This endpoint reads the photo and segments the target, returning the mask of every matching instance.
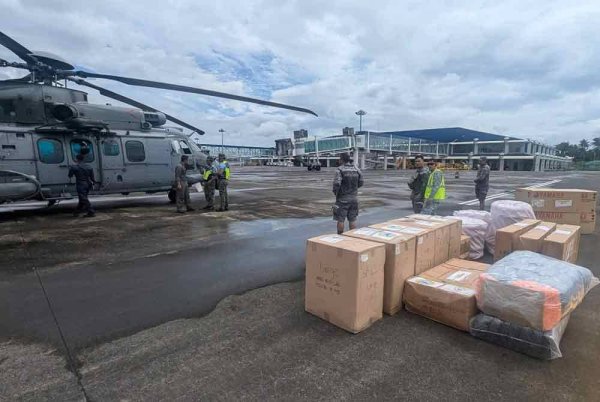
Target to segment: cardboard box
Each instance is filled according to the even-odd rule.
[[[556,223],[550,222],[540,222],[540,224],[531,229],[520,236],[520,241],[516,248],[518,250],[527,250],[538,253],[542,253],[543,240],[554,231],[556,227]]]
[[[540,188],[518,188],[515,193],[516,200],[530,203],[534,211],[557,212],[595,212],[597,200],[597,191],[578,189],[562,189]]]
[[[592,222],[583,222],[579,225],[581,229],[581,234],[591,234],[595,232],[596,226],[596,222],[594,221]]]
[[[394,220],[394,222],[407,225],[413,227],[420,227],[433,230],[435,234],[434,255],[433,266],[436,266],[449,260],[450,227],[453,223],[436,221],[429,219],[419,219],[406,217]]]
[[[470,240],[471,240],[470,236],[465,235],[461,235],[460,252],[461,259],[468,259],[468,257],[470,250]]]
[[[479,275],[487,270],[489,265],[476,262],[458,259],[453,259],[406,281],[404,296],[404,302],[407,310],[464,331],[469,331],[469,320],[478,313],[475,295],[475,285]]]
[[[576,263],[578,256],[581,230],[579,226],[571,225],[561,225],[556,225],[556,229],[548,236],[544,239],[543,244],[542,254],[558,259],[573,263]]]
[[[433,267],[434,265],[436,235],[434,230],[421,227],[405,222],[391,221],[381,224],[372,225],[371,227],[379,229],[407,234],[415,235],[417,239],[415,261],[415,276]]]
[[[596,214],[588,212],[575,213],[561,212],[537,211],[535,213],[537,218],[545,221],[549,221],[562,224],[568,224],[581,226],[581,234],[592,234],[595,230]]]
[[[424,220],[430,220],[436,222],[440,222],[450,227],[449,234],[449,242],[448,259],[456,258],[461,255],[461,250],[462,220],[452,217],[445,217],[430,215],[415,214],[407,216],[408,218]]]
[[[384,280],[385,248],[383,244],[350,237],[334,235],[325,235],[307,240],[306,256],[305,310],[350,332],[357,333],[367,328],[382,317]]]
[[[417,240],[415,235],[401,233],[371,228],[362,228],[343,233],[344,235],[363,239],[384,244],[386,252],[384,271],[384,283],[383,312],[390,315],[397,313],[402,307],[402,294],[404,287],[405,280],[415,275],[415,262],[416,244]]]
[[[541,221],[533,219],[525,219],[520,222],[507,226],[496,231],[496,237],[495,246],[494,261],[497,261],[502,258],[511,253],[511,252],[520,248],[520,236],[540,223]]]

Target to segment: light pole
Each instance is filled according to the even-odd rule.
[[[224,153],[224,134],[225,130],[221,128],[221,129],[217,130],[221,133],[221,153]]]
[[[362,109],[354,113],[359,116],[359,132],[362,132],[362,117],[368,113]]]
[[[367,114],[367,112],[361,109],[358,111],[354,113],[359,116],[359,133],[362,133],[362,120],[363,116]],[[354,161],[355,166],[359,167],[358,159],[359,155],[358,154],[358,146],[356,138],[356,135],[354,135],[354,144],[355,148],[354,153],[355,154]]]

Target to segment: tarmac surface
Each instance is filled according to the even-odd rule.
[[[298,168],[264,168],[239,169],[230,186],[231,211],[224,213],[198,211],[183,216],[175,214],[165,195],[94,198],[99,213],[94,219],[72,218],[69,202],[47,209],[34,204],[0,206],[0,399],[47,399],[80,400],[84,392],[91,400],[201,399],[220,400],[243,399],[501,399],[600,400],[600,378],[595,374],[600,368],[600,291],[592,291],[572,318],[562,343],[564,358],[551,362],[541,362],[483,342],[458,331],[405,312],[388,317],[361,334],[353,336],[303,311],[304,246],[306,238],[336,231],[331,216],[331,169],[317,173]],[[365,171],[366,186],[361,190],[359,226],[385,221],[410,213],[406,171]],[[554,187],[600,189],[600,173],[565,172],[492,172],[490,197],[511,198],[515,187],[544,183]],[[473,207],[464,204],[473,198],[473,172],[462,172],[459,180],[447,174],[448,199],[440,213]],[[583,237],[579,263],[600,275],[599,232]],[[198,208],[204,206],[199,193],[191,197]],[[69,349],[64,349],[61,333]]]

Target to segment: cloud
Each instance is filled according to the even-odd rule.
[[[295,129],[306,128],[315,135],[339,134],[344,126],[357,126],[356,109],[367,110],[363,127],[372,130],[394,130],[457,126],[553,142],[598,136],[600,109],[600,45],[597,40],[600,3],[585,1],[515,1],[491,2],[482,0],[437,2],[401,1],[292,1],[258,0],[213,2],[203,1],[166,1],[122,2],[114,0],[72,3],[67,1],[3,0],[0,22],[3,31],[31,49],[49,50],[90,71],[152,79],[284,102],[313,109],[321,116],[317,119],[307,115],[214,98],[130,86],[98,79],[94,83],[156,107],[204,129],[207,143],[220,143],[219,128],[225,128],[228,143],[272,146],[275,138],[289,137]],[[3,68],[0,79],[19,77],[23,72]],[[17,60],[8,50],[0,48],[0,58]],[[91,101],[117,103],[90,92]]]

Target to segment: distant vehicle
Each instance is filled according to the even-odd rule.
[[[192,133],[205,134],[202,130],[149,106],[86,81],[81,78],[99,78],[121,82],[129,85],[172,90],[235,100],[302,112],[316,115],[313,111],[289,105],[208,90],[147,80],[94,73],[80,70],[59,57],[46,52],[32,52],[0,31],[0,43],[25,62],[9,62],[0,58],[0,66],[28,70],[28,74],[22,78],[0,81],[0,203],[32,199],[48,201],[48,205],[71,198],[76,186],[68,178],[68,171],[78,154],[84,154],[84,161],[92,167],[99,185],[91,194],[103,194],[139,192],[152,193],[166,191],[173,202],[175,195],[173,185],[174,169],[183,155],[189,155],[192,166],[188,171],[188,183],[197,183],[202,176],[201,167],[206,161],[206,153],[190,140]],[[68,81],[97,90],[100,94],[132,106],[126,107],[87,103],[87,93],[66,87]],[[183,129],[165,126],[167,120],[192,131],[189,135],[184,134]]]

